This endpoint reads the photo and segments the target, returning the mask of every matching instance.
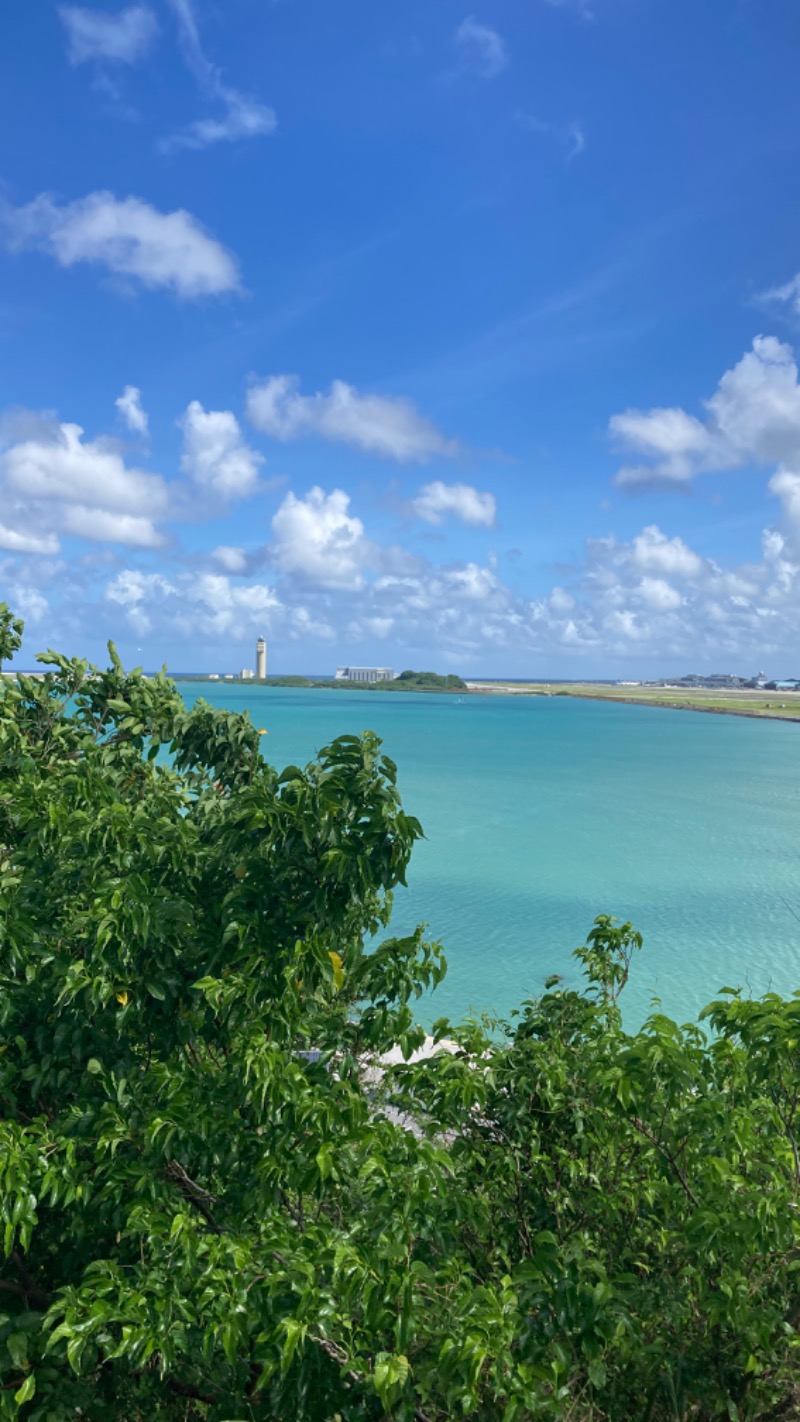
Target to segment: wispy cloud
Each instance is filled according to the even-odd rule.
[[[151,8],[136,4],[115,13],[72,6],[60,6],[58,12],[67,33],[69,62],[74,65],[95,61],[133,65],[139,62],[149,50],[160,28]]]
[[[177,19],[180,47],[184,60],[203,94],[210,100],[222,104],[224,111],[221,116],[197,120],[162,140],[159,146],[162,152],[168,153],[184,149],[201,149],[218,142],[231,141],[273,133],[277,125],[274,110],[259,101],[225,84],[220,69],[210,62],[204,53],[191,0],[166,0]]]
[[[510,56],[505,41],[498,32],[479,22],[472,15],[463,20],[456,30],[455,38],[459,56],[459,63],[462,70],[488,80],[496,77],[510,64]]]
[[[761,293],[760,300],[767,303],[780,303],[788,306],[794,315],[800,315],[800,272],[788,282],[780,286]]]
[[[240,290],[240,282],[237,261],[223,245],[206,233],[198,221],[184,209],[164,213],[138,198],[117,199],[111,192],[98,191],[74,202],[59,205],[49,194],[42,194],[27,206],[0,211],[12,250],[31,249],[45,252],[67,269],[81,262],[103,266],[112,273],[150,289],[165,288],[184,300]]]
[[[586,144],[585,132],[581,123],[577,119],[565,124],[542,120],[535,116],[519,111],[516,116],[519,126],[525,130],[551,139],[564,149],[567,163],[571,161],[584,151]]]

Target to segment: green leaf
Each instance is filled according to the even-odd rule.
[[[6,1346],[15,1367],[25,1369],[28,1365],[28,1358],[29,1338],[27,1333],[21,1332],[13,1332],[6,1340]]]
[[[592,1386],[599,1389],[605,1387],[607,1379],[606,1369],[602,1361],[598,1360],[593,1360],[589,1363],[588,1374]]]
[[[31,1372],[24,1380],[14,1394],[14,1399],[17,1404],[22,1404],[29,1401],[34,1397],[36,1390],[36,1379],[35,1374]]]

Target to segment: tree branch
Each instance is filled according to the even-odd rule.
[[[687,1197],[695,1208],[699,1208],[700,1201],[690,1186],[685,1175],[672,1152],[650,1131],[639,1118],[633,1118],[633,1124],[638,1131],[657,1148],[671,1166],[681,1185]]]

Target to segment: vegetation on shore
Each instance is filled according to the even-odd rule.
[[[418,672],[406,670],[390,681],[379,681],[370,683],[331,678],[316,679],[299,676],[272,677],[258,684],[270,686],[288,686],[382,692],[395,691],[427,691],[448,692],[467,689],[467,683],[457,674],[440,674],[433,672]]]
[[[618,1002],[641,941],[631,926],[600,917],[576,957],[584,978],[578,989],[551,978],[510,1024],[436,1024],[457,1050],[368,1076],[364,1067],[398,1046],[406,1058],[424,1041],[411,1007],[443,974],[442,950],[423,933],[381,939],[421,826],[401,808],[394,767],[373,734],[340,737],[304,769],[268,767],[249,719],[199,702],[189,711],[168,679],[126,674],[113,650],[107,672],[50,652],[46,680],[5,680],[0,694],[0,1419],[150,1422],[386,1422],[530,1422],[704,1422],[797,1416],[800,1313],[800,997],[751,1000],[724,988],[700,1025],[679,1026],[656,1011],[640,1032],[625,1032]],[[0,656],[13,655],[22,627],[0,608]]]

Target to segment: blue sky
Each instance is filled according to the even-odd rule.
[[[800,565],[800,189],[793,179],[800,137],[800,11],[786,0],[407,0],[402,6],[350,0],[141,0],[125,5],[8,1],[0,18],[0,594],[28,618],[23,663],[49,644],[98,659],[112,636],[129,662],[223,672],[251,663],[256,635],[268,636],[271,671],[324,671],[346,661],[516,676],[646,676],[699,668],[796,674]]]

